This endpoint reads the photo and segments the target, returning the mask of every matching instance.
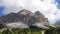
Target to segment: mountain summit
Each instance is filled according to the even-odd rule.
[[[35,11],[37,12],[33,13],[31,11],[24,9],[22,10],[17,13],[11,13],[7,15],[0,17],[0,24],[4,25],[5,26],[9,24],[17,22],[17,23],[20,22],[24,24],[30,25],[34,25],[32,24],[36,25],[40,24],[44,25],[48,25],[49,23],[48,19],[44,17],[44,15],[39,12],[41,11]],[[15,23],[15,25],[16,25],[16,24]],[[21,27],[21,26],[20,25],[20,27]]]

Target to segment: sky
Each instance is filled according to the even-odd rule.
[[[0,0],[0,16],[2,16],[8,14],[12,12],[16,13],[21,10],[24,9],[26,9],[33,12],[34,13],[36,11],[40,11],[47,19],[48,17],[49,22],[52,24],[53,24],[58,20],[60,20],[60,0]],[[20,8],[21,7],[23,8]]]
[[[0,16],[3,16],[2,10],[3,12],[4,8],[3,6],[0,6]]]

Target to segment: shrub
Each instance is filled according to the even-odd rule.
[[[6,29],[8,30],[4,30],[3,29],[2,34],[12,34],[10,30]]]

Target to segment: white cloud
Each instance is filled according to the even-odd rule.
[[[56,12],[56,19],[60,19],[60,9],[57,9]]]
[[[34,12],[38,10],[42,13],[49,19],[49,21],[52,23],[52,22],[56,22],[54,21],[55,19],[59,19],[60,18],[60,14],[59,13],[60,10],[59,9],[57,9],[57,7],[56,7],[57,3],[55,4],[55,0],[43,0],[42,2],[41,0],[3,0],[0,4],[2,5],[5,6],[5,10],[3,11],[3,14],[8,14],[12,12],[14,12],[17,13],[20,9],[21,6],[23,9],[27,9],[31,11]],[[56,13],[57,12],[57,15],[54,15],[54,13]],[[57,11],[58,11],[58,12]]]

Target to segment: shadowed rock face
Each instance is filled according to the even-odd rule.
[[[38,11],[36,11],[34,15],[35,19],[36,19],[36,23],[39,23],[45,25],[49,23],[47,18],[45,18],[43,14],[42,14]]]
[[[31,25],[35,24],[37,25],[40,24],[44,25],[49,24],[48,19],[43,16],[45,15],[43,15],[38,11],[35,12],[35,14],[30,11],[24,9],[22,10],[17,13],[11,13],[7,15],[0,17],[0,23],[6,26],[7,23],[9,23],[9,24],[17,22],[17,23],[20,22],[25,23],[23,24]],[[37,24],[35,23],[39,23]]]
[[[41,22],[45,20],[44,16],[38,11],[36,11],[34,15],[34,17],[35,17],[37,22]]]
[[[19,19],[24,23],[26,24],[29,24],[32,23],[33,19],[35,18],[33,17],[34,14],[30,11],[24,9],[18,12],[18,15],[20,16]],[[20,18],[20,17],[22,17]],[[31,21],[31,22],[30,21]]]

